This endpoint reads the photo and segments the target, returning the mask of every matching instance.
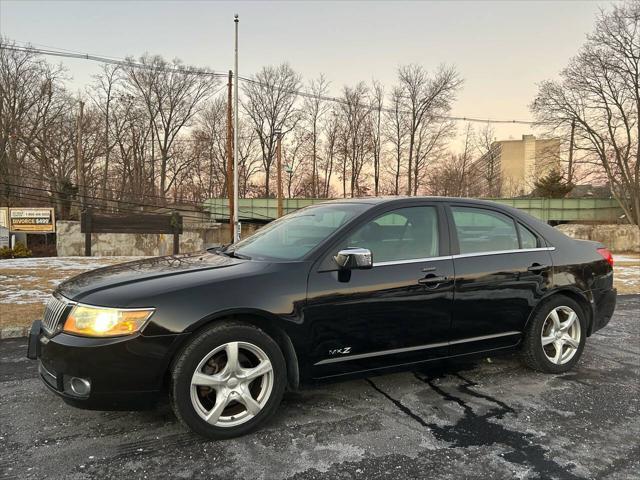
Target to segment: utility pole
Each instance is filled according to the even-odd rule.
[[[233,207],[234,233],[234,243],[240,240],[241,230],[238,213],[238,206],[239,200],[238,195],[239,191],[238,186],[238,133],[239,135],[238,127],[239,113],[238,104],[239,100],[238,93],[239,76],[238,69],[238,30],[239,18],[238,14],[234,14],[235,32],[235,63],[234,67],[236,81],[234,84],[234,93],[235,97],[234,102],[234,113],[233,150],[233,167],[234,187],[233,191],[234,201]]]
[[[83,119],[84,101],[79,101],[79,112],[77,120],[77,133],[76,156],[76,181],[80,197],[81,208],[85,208],[85,184],[83,152]]]
[[[233,72],[230,70],[228,74],[228,88],[227,111],[227,190],[229,205],[230,242],[233,243],[235,238],[234,235],[235,220],[234,213],[234,197],[235,193],[234,182],[234,170],[233,165],[234,161],[233,148],[234,143],[233,138],[232,113],[232,96]]]
[[[277,130],[274,132],[277,136],[276,154],[277,166],[277,217],[280,218],[283,214],[283,200],[282,177],[282,163],[281,142],[282,134],[280,130]]]
[[[576,122],[574,117],[571,126],[571,131],[569,149],[568,163],[567,182],[569,184],[571,184],[573,179],[573,162],[574,144],[575,130]]]

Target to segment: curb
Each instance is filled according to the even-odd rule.
[[[28,336],[30,330],[30,326],[25,327],[5,327],[0,330],[0,339],[19,338],[29,337]]]

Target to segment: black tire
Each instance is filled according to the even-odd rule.
[[[522,353],[523,360],[528,367],[541,372],[557,374],[569,371],[579,360],[581,356],[586,342],[587,324],[583,308],[574,300],[566,296],[557,294],[544,301],[531,320],[528,325],[523,344]],[[579,344],[575,353],[571,359],[565,363],[561,364],[554,363],[548,359],[542,345],[542,332],[547,317],[552,311],[559,307],[567,307],[574,311],[577,315],[580,328],[580,339]]]
[[[277,343],[263,331],[253,325],[237,322],[224,322],[212,326],[202,331],[181,351],[173,365],[170,396],[173,410],[178,419],[189,428],[200,435],[212,439],[225,439],[244,435],[254,430],[269,419],[276,411],[280,403],[287,383],[286,364],[282,353]],[[272,366],[273,382],[270,395],[263,407],[255,416],[240,425],[222,427],[210,424],[199,415],[191,400],[191,379],[200,362],[213,350],[230,342],[245,342],[256,346],[266,354]]]

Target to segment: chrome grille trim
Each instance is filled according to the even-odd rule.
[[[45,332],[50,334],[58,332],[68,307],[75,304],[75,302],[73,302],[60,295],[52,295],[49,299],[46,305],[42,324]]]

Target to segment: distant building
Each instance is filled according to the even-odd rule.
[[[552,170],[560,167],[560,140],[556,138],[548,139],[538,139],[533,135],[523,135],[521,140],[507,140],[497,141],[493,143],[490,150],[471,166],[472,177],[476,180],[474,184],[474,195],[492,197],[511,197],[529,195],[533,190],[535,181]]]

